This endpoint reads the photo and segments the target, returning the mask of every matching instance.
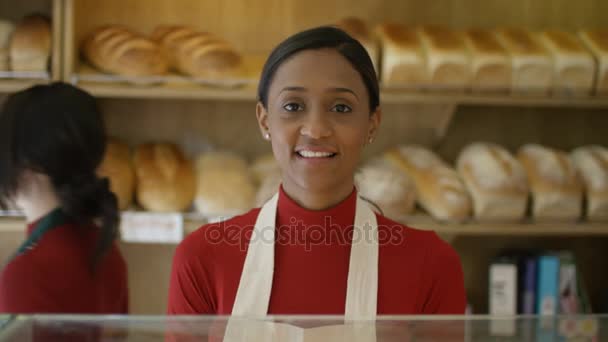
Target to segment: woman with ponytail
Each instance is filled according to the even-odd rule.
[[[128,313],[127,273],[125,263],[114,241],[117,235],[118,216],[117,199],[110,191],[108,180],[99,178],[95,172],[103,158],[106,142],[103,121],[93,97],[85,92],[65,83],[55,83],[48,85],[38,85],[9,96],[0,114],[0,206],[5,209],[10,205],[16,206],[24,212],[28,225],[26,239],[8,260],[0,262],[0,312],[17,313],[84,313],[95,314]]]

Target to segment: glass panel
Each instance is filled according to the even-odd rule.
[[[574,316],[542,317],[528,316],[493,318],[486,316],[386,316],[373,321],[361,321],[349,322],[338,316],[278,316],[261,319],[243,319],[215,316],[183,316],[179,317],[145,316],[18,316],[0,331],[0,341],[173,341],[372,341],[575,341],[601,341],[608,330],[608,316]],[[8,322],[8,317],[0,317],[0,322]]]

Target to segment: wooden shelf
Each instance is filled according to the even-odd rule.
[[[399,221],[417,229],[432,230],[439,234],[466,236],[519,236],[523,237],[538,236],[562,236],[567,237],[600,236],[608,237],[608,222],[596,223],[583,222],[567,223],[484,223],[479,222],[458,224],[450,223],[441,223],[425,216],[418,216],[401,220]],[[20,218],[0,218],[0,233],[11,232],[22,232],[25,228],[25,221]],[[192,218],[185,218],[184,223],[185,234],[191,233],[203,225],[206,221]]]
[[[443,104],[507,106],[534,107],[564,107],[587,108],[608,108],[608,97],[547,97],[512,95],[470,94],[437,93],[429,92],[384,90],[381,94],[381,100],[383,104]],[[167,99],[204,100],[229,101],[256,101],[256,85],[232,88],[221,88],[187,85],[167,85],[137,86],[126,84],[98,83],[82,82],[78,85],[95,96],[102,98]]]

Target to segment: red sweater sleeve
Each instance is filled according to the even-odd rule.
[[[191,235],[189,240],[187,237],[177,248],[173,260],[169,289],[168,305],[167,314],[172,315],[211,314],[215,313],[214,312],[207,294],[203,289],[208,288],[204,284],[211,279],[206,279],[204,267],[196,255],[197,249],[192,248],[193,237]]]
[[[430,249],[429,264],[432,276],[430,286],[430,292],[423,308],[423,314],[464,314],[466,309],[466,294],[464,286],[464,280],[462,268],[459,256],[451,246],[442,240],[435,234],[433,234],[435,240],[434,247]]]

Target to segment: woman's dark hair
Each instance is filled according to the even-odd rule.
[[[369,97],[370,112],[375,111],[379,105],[379,87],[377,78],[371,58],[363,46],[356,40],[343,31],[334,27],[324,26],[303,31],[291,36],[278,45],[271,53],[264,66],[258,88],[258,99],[267,109],[269,88],[277,69],[289,58],[300,51],[326,48],[330,48],[334,49],[350,62],[354,68],[360,75],[366,87]]]
[[[70,220],[90,227],[96,222],[100,223],[101,232],[96,248],[90,258],[94,268],[100,260],[110,248],[117,234],[118,213],[116,196],[110,191],[108,180],[99,178],[96,174],[96,170],[101,162],[105,151],[106,139],[104,123],[94,98],[86,92],[68,84],[58,82],[48,85],[38,85],[16,93],[8,97],[0,114],[0,206],[6,209],[8,200],[16,194],[23,171],[29,170],[48,176],[61,203],[61,208]]]

